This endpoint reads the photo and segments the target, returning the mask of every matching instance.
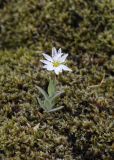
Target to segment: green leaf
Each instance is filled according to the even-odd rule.
[[[49,99],[44,101],[44,105],[47,111],[51,110],[53,107],[55,103],[54,103],[50,100]]]
[[[53,112],[59,110],[63,108],[63,106],[57,108],[53,108],[56,103],[56,98],[59,97],[63,92],[64,94],[64,91],[56,92],[56,81],[52,80],[50,80],[48,88],[48,94],[41,88],[38,86],[37,87],[37,88],[41,93],[44,97],[45,98],[43,102],[38,96],[37,99],[38,103],[39,103],[41,108],[43,108],[45,112]],[[49,94],[49,96],[47,95]]]
[[[56,81],[55,80],[51,80],[51,78],[48,86],[48,91],[49,97],[51,97],[55,95],[56,91]]]
[[[61,106],[56,108],[55,108],[48,111],[49,112],[54,112],[63,108],[65,106]]]
[[[36,86],[37,88],[40,92],[45,98],[46,99],[50,98],[49,97],[47,93],[41,88],[38,86]]]
[[[40,107],[44,109],[43,103],[42,102],[40,98],[38,97],[36,98],[38,103],[39,103]]]
[[[54,102],[54,98],[55,99],[60,96],[60,95],[64,93],[64,91],[59,91],[61,92],[58,92],[51,98]]]

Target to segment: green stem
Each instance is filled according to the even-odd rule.
[[[56,82],[57,85],[57,75],[56,77],[55,73],[51,72],[50,77],[50,78],[48,79],[53,80]]]

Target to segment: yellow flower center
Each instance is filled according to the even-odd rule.
[[[53,66],[56,67],[58,67],[60,64],[60,62],[56,61],[54,63],[53,61]]]

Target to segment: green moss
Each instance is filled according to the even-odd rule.
[[[7,160],[42,160],[46,159],[85,160],[113,160],[114,154],[114,104],[113,100],[114,94],[114,58],[113,54],[114,50],[114,42],[113,38],[114,30],[114,18],[113,9],[114,5],[113,1],[106,0],[101,2],[96,0],[91,1],[77,0],[70,0],[66,2],[63,0],[50,1],[52,0],[41,1],[33,0],[18,1],[12,0],[10,1],[0,1],[2,5],[0,12],[0,40],[0,112],[0,159]],[[58,106],[64,106],[63,110],[53,113],[44,113],[41,109],[36,100],[36,97],[39,93],[35,86],[40,86],[47,90],[48,79],[50,73],[42,69],[42,65],[39,60],[42,58],[42,53],[46,51],[51,52],[51,46],[61,47],[65,53],[69,53],[69,58],[68,65],[74,71],[71,73],[64,73],[57,77],[58,87],[62,85],[65,89],[65,94],[59,99]]]

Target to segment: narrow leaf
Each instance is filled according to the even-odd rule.
[[[62,106],[55,108],[48,111],[49,112],[54,112],[59,110],[63,108],[65,106]],[[47,112],[47,111],[46,110],[46,112]]]
[[[60,95],[64,93],[64,91],[59,91],[61,92],[57,92],[51,99],[53,100],[60,96]]]
[[[53,108],[54,104],[51,100],[47,99],[49,100],[46,100],[44,101],[44,105],[47,111],[48,109],[48,111],[51,110]]]
[[[47,93],[41,88],[38,86],[37,87],[37,88],[45,98],[46,99],[48,99],[49,98]]]
[[[51,97],[55,95],[56,91],[56,81],[50,79],[49,86],[48,87],[48,91],[49,97]]]
[[[38,103],[39,103],[40,107],[44,109],[45,111],[45,107],[44,107],[42,102],[40,98],[38,97],[36,98]]]

